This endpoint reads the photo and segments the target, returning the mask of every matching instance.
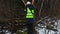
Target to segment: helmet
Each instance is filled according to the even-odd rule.
[[[26,4],[28,4],[26,5],[30,4],[32,3],[28,1]]]

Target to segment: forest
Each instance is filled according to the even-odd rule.
[[[25,28],[26,30],[26,27],[25,22],[26,24],[25,15],[25,11],[24,13],[25,6],[22,0],[0,0],[0,28],[1,32],[3,30],[8,30],[12,32],[13,33],[19,30],[19,31],[22,30],[22,32]],[[35,12],[35,21],[34,26],[39,28],[36,29],[43,28],[45,27],[41,27],[43,26],[41,25],[46,26],[46,29],[53,30],[53,31],[57,31],[58,30],[53,28],[56,27],[57,29],[57,24],[55,27],[55,22],[56,22],[58,21],[56,20],[60,20],[60,0],[43,0],[45,1],[41,0],[34,0],[34,4]],[[35,34],[37,34],[37,31],[33,30],[35,31]],[[41,8],[42,3],[43,1],[43,6]],[[26,2],[27,2],[27,0],[23,0]],[[38,20],[43,20],[41,22]],[[56,21],[54,22],[53,23],[54,20]],[[53,27],[50,26],[53,25]],[[32,0],[28,0],[30,1]],[[22,34],[24,34],[23,32]],[[38,16],[38,17],[37,18],[37,16]],[[45,17],[46,17],[46,18],[45,19]],[[49,19],[50,19],[50,20],[49,21]],[[37,22],[38,22],[38,23],[37,24]],[[51,23],[50,24],[50,22],[51,22]],[[38,24],[39,24],[39,25],[38,26]],[[40,25],[42,26],[39,26]],[[18,34],[19,34],[19,33],[18,32]],[[20,34],[21,34],[21,33],[20,32]],[[47,32],[47,34],[48,34],[48,33]]]

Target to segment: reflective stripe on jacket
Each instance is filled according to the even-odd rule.
[[[34,18],[34,10],[30,10],[27,6],[27,11],[26,18]]]

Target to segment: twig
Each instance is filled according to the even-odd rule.
[[[42,0],[41,7],[39,11],[39,16],[40,18],[40,14],[44,3],[44,0]]]

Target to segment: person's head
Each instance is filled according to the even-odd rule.
[[[28,1],[26,4],[27,5],[31,5],[31,2]]]

